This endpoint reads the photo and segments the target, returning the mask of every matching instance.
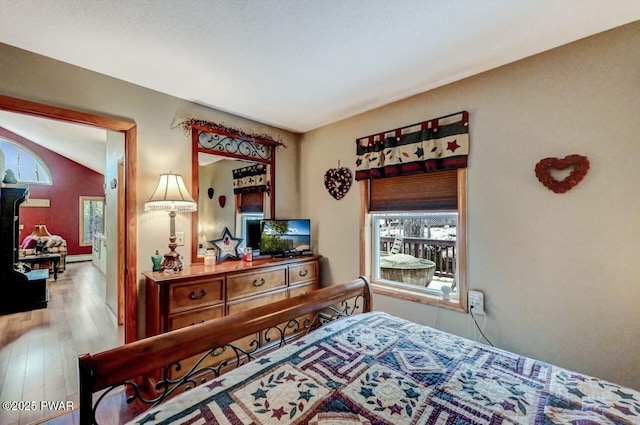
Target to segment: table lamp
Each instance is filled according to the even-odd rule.
[[[170,242],[169,244],[170,252],[166,253],[160,267],[160,271],[169,270],[178,271],[182,270],[183,265],[179,255],[176,251],[175,217],[177,212],[192,212],[197,210],[197,204],[190,195],[185,186],[182,176],[171,172],[167,174],[161,174],[159,182],[155,191],[149,200],[145,204],[145,211],[160,210],[169,211],[170,223]]]

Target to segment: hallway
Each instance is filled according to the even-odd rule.
[[[78,354],[98,352],[123,344],[123,326],[117,327],[114,314],[105,305],[105,276],[90,262],[68,263],[66,271],[59,276],[57,281],[48,280],[49,302],[46,309],[0,316],[0,401],[37,401],[37,410],[9,411],[3,410],[0,414],[0,425],[13,425],[26,424],[60,413],[54,410],[40,409],[40,401],[61,402],[73,402],[74,407],[78,408],[78,381],[77,360]]]

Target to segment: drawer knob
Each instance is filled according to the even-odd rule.
[[[205,321],[206,320],[202,320],[198,323],[204,323]],[[193,326],[197,323],[195,322],[193,322],[191,325],[192,326]]]
[[[307,276],[309,272],[308,269],[304,269],[304,270],[299,271],[299,276],[302,277]]]
[[[261,278],[259,282],[257,279],[253,281],[253,286],[258,287],[259,287],[265,284],[266,282],[264,278]]]
[[[201,299],[206,296],[207,292],[205,289],[201,289],[200,294],[201,295],[196,295],[195,291],[193,291],[189,294],[189,298],[192,300],[196,300]]]

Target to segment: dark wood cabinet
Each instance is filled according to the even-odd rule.
[[[28,193],[27,187],[17,186],[2,187],[0,193],[0,290],[3,294],[0,298],[0,314],[8,314],[21,311],[26,311],[46,307],[48,300],[46,283],[48,275],[48,270],[36,270],[26,273],[15,270],[14,266],[18,260],[19,238],[19,219],[20,205],[25,199]]]
[[[161,272],[143,272],[146,279],[146,337],[177,329],[181,327],[224,316],[302,294],[319,288],[319,265],[320,255],[287,259],[271,259],[255,260],[250,263],[239,261],[229,261],[213,266],[195,265],[187,266],[178,274],[165,274]]]

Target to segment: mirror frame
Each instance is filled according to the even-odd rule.
[[[269,213],[271,218],[275,218],[276,180],[276,149],[281,143],[258,137],[249,137],[241,133],[214,128],[192,123],[191,129],[192,141],[192,170],[191,193],[194,199],[199,200],[198,167],[198,153],[208,153],[225,157],[269,165],[271,186],[269,200]],[[223,140],[231,138],[251,144],[257,144],[269,147],[271,150],[270,158],[265,159],[239,153],[231,153],[219,150],[200,147],[198,138],[199,132],[206,132],[218,135],[223,136]],[[191,264],[203,263],[204,259],[197,257],[198,239],[198,228],[199,218],[198,211],[192,212],[191,231]]]

